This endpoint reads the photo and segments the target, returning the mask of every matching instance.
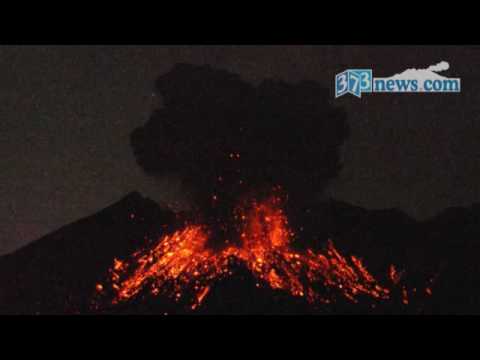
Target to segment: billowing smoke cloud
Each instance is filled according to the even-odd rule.
[[[429,66],[427,69],[427,70],[435,72],[438,72],[445,71],[449,69],[449,63],[445,61],[442,61],[434,65]]]
[[[172,173],[179,174],[196,192],[201,200],[209,202],[214,194],[223,200],[236,197],[240,194],[278,184],[283,186],[291,196],[297,195],[305,199],[311,198],[323,188],[340,171],[339,148],[347,136],[348,131],[345,113],[329,104],[329,93],[317,83],[308,81],[292,85],[281,81],[267,80],[255,87],[241,80],[238,75],[204,66],[178,64],[168,73],[156,80],[156,89],[163,98],[164,107],[155,111],[145,125],[134,130],[131,136],[131,143],[138,163],[148,174],[160,176]]]

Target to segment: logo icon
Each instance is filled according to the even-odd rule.
[[[362,93],[382,92],[380,93],[457,93],[461,91],[461,78],[449,78],[438,74],[438,73],[449,69],[449,62],[443,61],[424,69],[408,69],[400,73],[389,77],[381,78],[373,78],[372,69],[349,69],[335,76],[335,97],[337,98],[349,93],[361,99]]]
[[[335,89],[336,97],[338,97],[348,93],[360,98],[363,92],[372,92],[372,70],[368,69],[350,69],[336,75],[335,83],[336,85]]]

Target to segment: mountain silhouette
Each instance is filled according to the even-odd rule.
[[[331,199],[309,207],[297,214],[297,221],[303,225],[299,233],[297,247],[322,248],[328,239],[332,239],[344,253],[358,255],[381,282],[386,281],[386,271],[390,263],[405,272],[406,284],[420,292],[428,283],[433,293],[427,300],[419,301],[411,306],[392,304],[387,307],[374,309],[362,303],[339,302],[328,306],[312,307],[302,299],[293,297],[285,292],[258,285],[258,280],[240,263],[231,265],[235,270],[231,277],[224,278],[215,283],[213,288],[196,314],[216,314],[381,313],[466,314],[479,313],[480,305],[480,266],[478,261],[480,230],[480,204],[446,209],[427,221],[419,222],[397,209],[369,210]],[[124,258],[147,243],[146,238],[174,230],[182,221],[182,216],[161,207],[151,200],[134,191],[114,204],[90,216],[65,226],[10,254],[0,257],[0,314],[89,314],[102,313],[125,314],[175,314],[190,313],[170,300],[157,297],[140,297],[131,303],[103,308],[101,311],[91,306],[96,284],[103,279],[111,266],[114,258]]]

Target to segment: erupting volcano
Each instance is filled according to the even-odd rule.
[[[330,103],[327,91],[318,83],[307,81],[291,84],[271,79],[254,86],[234,74],[207,66],[178,64],[155,82],[156,92],[162,96],[162,107],[154,111],[146,123],[132,131],[130,139],[136,161],[148,175],[160,179],[173,174],[190,205],[185,212],[176,211],[174,206],[144,198],[138,193],[133,193],[98,213],[69,225],[0,260],[0,312],[27,314],[245,314],[435,313],[475,310],[480,298],[471,299],[470,289],[477,284],[480,272],[475,254],[480,210],[472,209],[458,215],[457,211],[427,222],[418,222],[396,209],[369,210],[337,201],[324,201],[325,187],[338,176],[342,167],[340,149],[349,134],[346,112]],[[464,273],[465,265],[469,270],[467,278]],[[457,286],[452,294],[451,283]]]
[[[392,264],[389,269],[389,286],[381,285],[357,256],[343,256],[329,240],[324,251],[316,252],[311,249],[300,251],[293,248],[295,234],[289,225],[287,217],[282,207],[282,197],[272,196],[264,201],[253,200],[246,206],[239,206],[234,210],[236,224],[230,225],[236,228],[239,239],[239,246],[227,245],[220,249],[210,248],[207,243],[209,238],[214,232],[206,226],[191,223],[176,231],[162,236],[126,259],[114,259],[113,265],[109,270],[109,280],[105,283],[98,283],[96,287],[97,295],[95,306],[98,310],[106,301],[114,305],[131,301],[142,294],[152,296],[164,296],[184,305],[192,311],[199,309],[215,282],[232,275],[235,270],[233,264],[240,262],[252,273],[257,282],[256,287],[266,287],[287,292],[291,297],[302,297],[313,306],[332,303],[341,298],[356,304],[361,299],[368,301],[373,308],[377,302],[389,301],[392,296],[392,287],[401,287],[398,293],[403,295],[403,304],[408,304],[408,290],[400,285],[402,276]]]

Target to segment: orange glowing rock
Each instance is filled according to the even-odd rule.
[[[304,252],[298,252],[291,248],[292,234],[278,197],[274,197],[259,203],[255,201],[246,209],[237,209],[241,223],[239,229],[240,245],[227,247],[216,251],[207,247],[208,231],[205,227],[198,225],[187,225],[182,229],[162,237],[152,246],[135,252],[129,259],[123,260],[114,259],[114,263],[110,273],[111,286],[114,292],[113,304],[133,299],[144,289],[150,288],[152,295],[165,295],[177,302],[184,298],[184,293],[190,300],[190,308],[195,311],[206,298],[213,284],[217,280],[232,274],[229,259],[235,259],[245,265],[258,280],[257,287],[263,282],[273,289],[284,290],[293,296],[304,297],[311,303],[330,303],[336,300],[333,295],[327,296],[321,291],[322,287],[335,289],[338,294],[346,299],[355,303],[360,295],[376,300],[385,300],[390,298],[390,290],[380,285],[358,257],[353,256],[345,257],[335,247],[332,241],[328,241],[326,253],[316,253],[310,249]],[[392,264],[389,270],[389,277],[395,285],[399,282],[401,276]],[[402,302],[408,305],[408,295],[405,287],[402,292]],[[431,291],[427,289],[429,296]]]

